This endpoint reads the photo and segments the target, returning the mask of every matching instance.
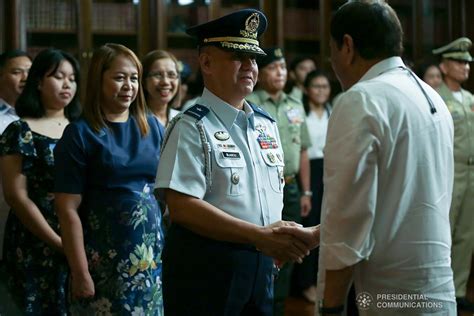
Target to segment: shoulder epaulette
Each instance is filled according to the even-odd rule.
[[[5,111],[7,109],[7,105],[3,103],[0,103],[0,111]]]
[[[270,121],[275,122],[275,119],[269,114],[260,107],[248,101],[247,101],[248,103],[255,113],[257,113],[269,119]]]
[[[210,109],[202,105],[196,104],[191,107],[182,113],[175,116],[168,126],[163,144],[163,149],[166,144],[170,136],[171,132],[178,121],[186,115],[190,116],[196,119],[195,123],[198,131],[203,150],[204,157],[205,171],[207,190],[210,191],[212,186],[212,181],[211,172],[212,168],[211,155],[212,148],[208,141],[205,130],[203,122],[201,119],[209,113]]]
[[[185,114],[195,118],[195,119],[200,120],[210,112],[209,108],[202,105],[196,104],[195,105],[186,110],[184,113]]]

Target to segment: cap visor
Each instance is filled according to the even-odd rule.
[[[266,54],[259,46],[252,44],[246,44],[231,42],[219,42],[217,46],[223,49],[232,51],[243,52],[259,55],[266,56]]]

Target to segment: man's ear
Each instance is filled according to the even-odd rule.
[[[210,74],[211,72],[211,61],[212,57],[211,56],[207,51],[203,51],[199,56],[199,62],[202,73],[206,74]]]
[[[447,74],[448,70],[448,66],[447,66],[445,61],[442,61],[439,65],[439,67],[441,71],[442,74],[445,75]]]
[[[342,42],[342,46],[341,48],[345,54],[347,58],[348,59],[346,59],[349,64],[353,64],[355,61],[357,56],[354,44],[354,42],[351,36],[347,34],[346,33],[343,37]]]

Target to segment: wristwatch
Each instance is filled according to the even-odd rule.
[[[320,316],[331,315],[341,315],[344,310],[344,305],[340,305],[335,307],[324,307],[324,305],[323,300],[320,300],[319,305],[319,312]]]
[[[312,197],[313,196],[313,192],[311,191],[303,191],[302,194],[304,196]]]

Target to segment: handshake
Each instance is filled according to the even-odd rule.
[[[319,246],[320,238],[320,226],[304,227],[294,222],[280,221],[267,226],[262,227],[254,243],[258,250],[267,255],[274,258],[281,266],[284,262],[291,261],[301,263],[304,257],[308,255],[309,251]]]

